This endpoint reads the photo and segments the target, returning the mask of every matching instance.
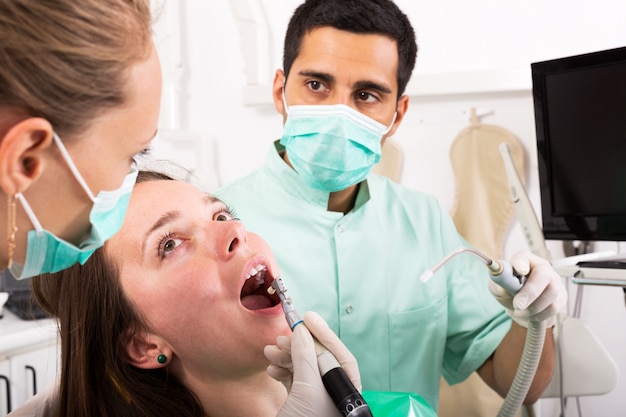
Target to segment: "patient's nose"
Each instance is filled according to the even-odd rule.
[[[215,232],[219,234],[217,238],[217,255],[223,259],[227,259],[234,255],[241,245],[245,244],[247,240],[246,236],[247,232],[243,224],[237,221],[222,222]]]

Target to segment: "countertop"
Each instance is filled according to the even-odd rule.
[[[24,320],[18,317],[9,310],[3,307],[3,316],[0,320],[0,360],[4,359],[9,356],[41,346],[45,346],[53,344],[57,341],[58,330],[56,320],[50,318],[35,320]]]

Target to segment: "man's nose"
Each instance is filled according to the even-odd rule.
[[[356,110],[354,106],[352,90],[348,89],[336,88],[332,98],[332,104],[341,104],[352,107]]]

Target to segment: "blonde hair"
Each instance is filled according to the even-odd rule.
[[[13,112],[47,119],[61,137],[75,135],[85,128],[91,120],[104,109],[125,103],[129,70],[132,65],[147,58],[150,51],[151,33],[151,17],[149,0],[0,0],[0,112]]]

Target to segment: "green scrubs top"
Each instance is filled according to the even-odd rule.
[[[267,241],[273,250],[289,293],[301,314],[309,310],[318,312],[357,358],[364,390],[414,392],[423,397],[433,408],[437,408],[441,374],[451,384],[463,381],[492,354],[510,327],[510,319],[487,289],[488,270],[478,258],[466,253],[456,256],[424,284],[418,278],[456,248],[469,245],[456,231],[452,220],[433,197],[407,188],[372,173],[361,183],[354,209],[347,214],[326,211],[329,193],[309,188],[281,158],[282,147],[276,142],[261,169],[219,190],[216,195],[230,205],[249,231],[257,233]]]

